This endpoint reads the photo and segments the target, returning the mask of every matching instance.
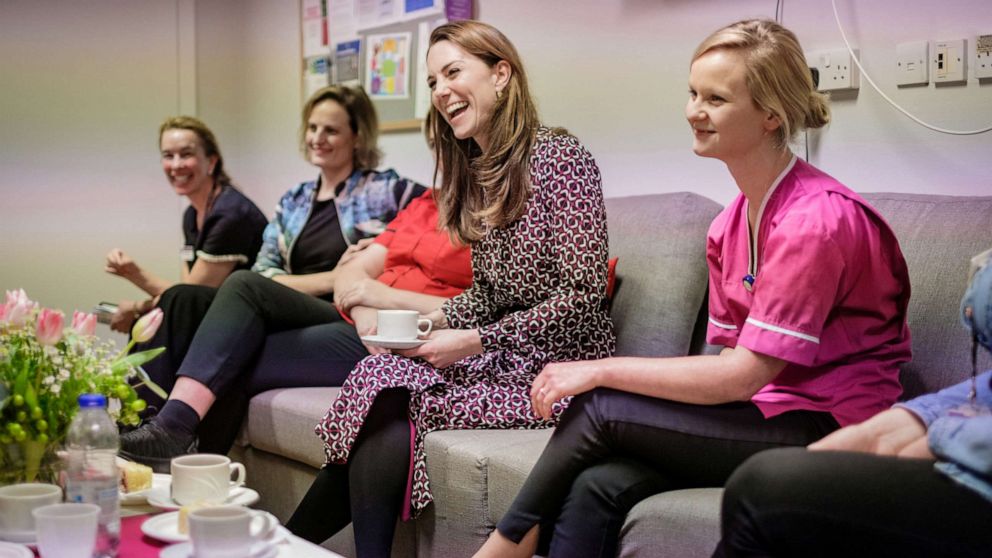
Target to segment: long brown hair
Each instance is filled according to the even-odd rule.
[[[483,238],[487,227],[501,227],[519,219],[525,211],[530,192],[529,159],[539,125],[537,109],[530,95],[522,62],[514,46],[500,31],[487,24],[471,20],[447,23],[435,29],[430,36],[430,46],[442,41],[449,41],[492,67],[501,61],[507,61],[511,70],[509,82],[497,97],[488,125],[489,148],[484,154],[472,138],[457,140],[448,122],[432,106],[430,110],[435,142],[434,149],[437,163],[434,181],[442,168],[440,188],[435,191],[440,223],[456,241],[465,245]]]
[[[692,58],[693,62],[708,52],[719,49],[737,50],[744,57],[746,68],[746,84],[755,103],[760,109],[771,113],[779,119],[782,125],[777,129],[776,146],[783,149],[798,131],[807,128],[820,128],[830,121],[828,98],[816,90],[801,47],[794,33],[774,21],[754,19],[740,21],[718,30],[705,39],[697,48]]]
[[[216,187],[231,186],[232,182],[224,169],[223,160],[218,143],[212,131],[200,120],[191,116],[173,116],[165,119],[159,129],[159,144],[161,148],[161,139],[165,131],[172,129],[187,130],[191,131],[198,137],[207,157],[216,157],[217,161],[211,174]]]
[[[363,89],[359,87],[353,88],[332,84],[317,91],[306,101],[302,111],[302,123],[300,131],[300,145],[302,153],[307,157],[306,132],[310,116],[317,104],[326,101],[333,101],[340,105],[348,114],[350,129],[356,136],[352,167],[356,170],[369,170],[378,167],[381,157],[377,144],[379,130],[377,114],[371,101]]]

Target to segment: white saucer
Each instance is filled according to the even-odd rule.
[[[148,493],[156,489],[163,489],[167,490],[171,483],[171,475],[168,474],[154,473],[152,480],[152,487],[144,490],[127,493],[120,491],[119,493],[121,505],[138,505],[146,502]]]
[[[34,558],[34,553],[27,547],[21,544],[0,541],[0,558]]]
[[[189,540],[188,534],[180,533],[178,529],[178,525],[179,511],[160,514],[147,519],[141,526],[141,531],[146,535],[157,540],[169,543],[174,543],[185,542]],[[272,539],[267,542],[276,543],[284,540],[288,532],[272,517],[273,522],[277,523]],[[253,527],[255,523],[253,520]]]
[[[414,348],[423,344],[428,340],[424,339],[392,339],[386,338],[376,335],[370,335],[366,336],[362,336],[361,340],[365,343],[372,346],[389,349],[407,349]]]
[[[170,490],[170,485],[162,488],[154,488],[148,492],[146,496],[148,504],[160,509],[172,511],[178,510],[183,506],[171,499]],[[243,486],[231,490],[231,494],[223,504],[227,504],[249,506],[257,502],[260,498],[259,494],[254,490]]]
[[[272,540],[259,542],[253,545],[248,558],[275,558],[279,553],[279,545],[284,542],[290,533],[284,527],[278,526]],[[162,549],[159,555],[162,558],[191,558],[192,554],[192,545],[189,541],[177,544]]]
[[[32,544],[36,542],[36,531],[0,531],[0,542],[18,543],[19,545]]]

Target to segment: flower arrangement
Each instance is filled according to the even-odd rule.
[[[78,407],[77,398],[82,393],[100,393],[107,397],[112,418],[125,425],[136,425],[146,405],[134,389],[142,384],[164,398],[166,394],[149,379],[140,366],[159,355],[164,347],[128,355],[134,344],[150,340],[163,320],[160,308],[148,313],[135,323],[130,343],[120,352],[114,350],[113,343],[95,337],[96,318],[94,314],[74,312],[71,324],[66,328],[64,315],[59,311],[43,308],[29,299],[23,289],[6,292],[6,303],[0,306],[0,450],[0,476],[0,483],[35,480],[44,461],[52,459],[63,442],[71,421]]]

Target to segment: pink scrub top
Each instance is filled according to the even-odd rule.
[[[741,194],[711,223],[706,244],[709,273],[709,304],[708,343],[734,348],[738,345],[788,362],[778,376],[751,398],[766,418],[799,409],[830,412],[842,426],[860,422],[891,406],[901,393],[898,365],[911,359],[910,333],[905,319],[910,290],[908,272],[898,242],[885,220],[861,197],[821,171],[794,157],[767,193],[756,216],[756,242],[751,239],[746,198]]]

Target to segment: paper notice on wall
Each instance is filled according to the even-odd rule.
[[[361,31],[384,26],[401,20],[401,14],[398,10],[401,6],[394,0],[357,0],[357,8],[358,30]]]
[[[366,39],[366,63],[365,86],[368,93],[373,99],[387,100],[392,99],[409,99],[410,58],[412,33],[407,32],[373,35],[369,35]]]
[[[426,61],[426,53],[428,49],[429,37],[433,27],[425,21],[418,24],[418,44],[417,46],[418,58],[416,62],[415,90],[416,92],[414,110],[414,118],[421,119],[425,119],[430,108],[431,98],[431,91],[427,84],[427,79],[428,73]]]
[[[335,46],[334,61],[332,66],[334,73],[334,83],[349,86],[356,86],[360,84],[361,71],[359,53],[360,55],[360,39],[346,42],[339,43]]]
[[[449,20],[454,21],[474,18],[473,17],[473,0],[445,0],[445,15]]]
[[[325,0],[303,0],[302,11],[303,57],[308,57],[327,54],[329,45],[328,38],[327,16]]]
[[[305,97],[309,97],[318,90],[329,85],[330,67],[330,63],[329,58],[325,55],[308,57],[305,61],[306,67],[304,73],[304,91]]]
[[[356,0],[328,0],[328,6],[329,34],[329,40],[334,44],[345,42],[358,38],[358,25]]]

